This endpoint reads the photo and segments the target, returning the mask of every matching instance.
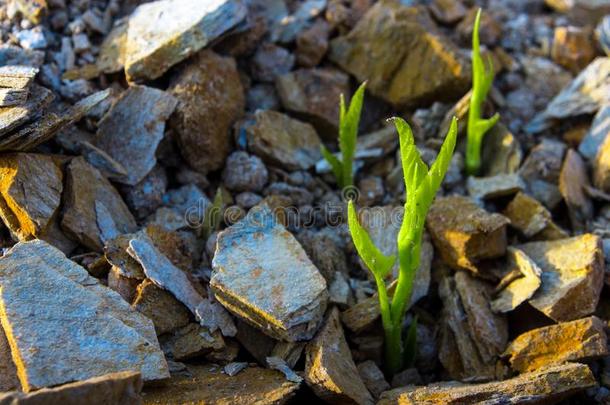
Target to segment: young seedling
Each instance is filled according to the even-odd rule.
[[[351,100],[348,109],[346,110],[344,97],[341,93],[340,102],[339,143],[341,154],[340,160],[334,155],[323,145],[321,145],[321,151],[323,156],[329,163],[338,185],[342,188],[353,185],[353,159],[356,149],[356,143],[359,123],[363,101],[366,82],[363,82],[356,91]]]
[[[482,106],[491,87],[494,77],[493,64],[491,59],[488,55],[486,66],[480,53],[479,38],[479,33],[480,19],[482,10],[479,9],[476,16],[472,36],[472,81],[473,85],[471,94],[467,130],[466,170],[468,174],[474,175],[479,172],[481,165],[481,149],[483,138],[487,131],[493,127],[500,117],[497,113],[489,119],[482,119]]]
[[[203,220],[202,235],[205,241],[215,231],[219,229],[222,220],[223,212],[223,205],[224,205],[222,193],[222,189],[219,187],[216,192],[214,199],[211,205],[207,209],[204,216]]]
[[[400,118],[395,118],[394,122],[399,135],[401,157],[406,194],[403,218],[397,239],[397,247],[399,266],[398,280],[394,294],[390,300],[386,285],[386,278],[392,270],[397,257],[384,255],[373,243],[366,230],[360,225],[353,200],[348,202],[348,223],[353,242],[359,255],[374,277],[377,286],[383,327],[385,335],[385,359],[387,372],[392,375],[401,370],[405,362],[405,355],[412,358],[414,347],[414,332],[409,333],[410,338],[405,339],[407,348],[403,347],[402,326],[406,310],[411,298],[413,284],[420,260],[420,252],[426,215],[449,166],[455,146],[457,134],[457,119],[453,118],[449,131],[436,160],[430,168],[423,162],[415,144],[412,132],[408,124]]]

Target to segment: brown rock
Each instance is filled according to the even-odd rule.
[[[366,361],[358,364],[357,368],[361,378],[367,388],[376,400],[382,393],[390,389],[390,385],[386,380],[383,373],[379,368],[376,363],[371,360]]]
[[[451,25],[456,23],[466,16],[466,9],[460,0],[433,0],[428,6],[434,18],[440,22],[446,24]]]
[[[346,98],[350,94],[349,77],[341,71],[330,68],[315,68],[313,69],[300,69],[277,78],[276,83],[277,92],[283,107],[312,123],[323,137],[329,140],[336,140],[339,121],[339,105],[340,95],[344,94]]]
[[[569,149],[567,153],[560,173],[559,184],[559,189],[567,205],[572,227],[576,231],[584,231],[586,226],[586,222],[592,219],[593,215],[593,205],[585,191],[585,187],[589,185],[589,180],[584,162],[580,155],[574,149]]]
[[[482,13],[481,17],[479,30],[481,43],[488,45],[496,45],[502,34],[502,27],[494,17],[492,13]],[[459,24],[456,29],[463,43],[470,44],[475,20],[477,12],[477,7],[472,7],[468,12],[464,19]]]
[[[3,136],[30,120],[40,113],[44,108],[48,107],[54,98],[53,92],[41,86],[36,85],[32,85],[28,99],[25,104],[18,106],[0,108],[0,136]]]
[[[29,92],[27,89],[8,89],[0,88],[0,107],[8,107],[17,106],[25,103],[27,99]]]
[[[581,318],[592,314],[596,309],[603,283],[604,269],[603,254],[600,237],[590,234],[585,234],[578,236],[554,241],[532,242],[519,246],[542,270],[542,286],[529,302],[534,307],[552,319],[558,322],[563,322]]]
[[[50,404],[79,405],[85,403],[104,403],[120,405],[130,405],[140,403],[142,399],[140,395],[143,384],[140,372],[124,371],[101,376],[52,388],[44,388],[32,393],[11,392],[5,393],[0,393],[0,404],[23,405]]]
[[[249,367],[234,376],[229,376],[216,366],[205,366],[187,365],[188,376],[174,376],[165,384],[147,388],[143,394],[144,404],[148,405],[159,404],[157,405],[196,403],[201,404],[242,404],[281,405],[287,402],[298,388],[299,384],[288,382],[280,372],[256,367]]]
[[[315,130],[312,126],[275,111],[258,111],[255,116],[257,121],[246,129],[249,149],[269,163],[281,166],[288,170],[310,169],[321,157],[320,148],[321,142]]]
[[[32,83],[39,69],[35,67],[20,65],[8,65],[0,67],[0,87],[18,89],[25,89]]]
[[[555,403],[575,393],[597,385],[595,379],[588,366],[576,363],[550,367],[518,376],[508,380],[481,384],[461,384],[453,382],[438,383],[423,387],[403,387],[384,393],[377,405],[406,404],[455,405],[510,403],[546,404]]]
[[[61,226],[69,235],[90,249],[97,251],[102,251],[105,241],[113,238],[121,234],[135,231],[136,227],[135,220],[124,202],[116,190],[107,179],[103,177],[99,171],[86,163],[82,157],[77,157],[72,160],[67,168],[66,189],[64,193],[64,208]]]
[[[557,365],[565,362],[586,361],[608,355],[607,338],[605,331],[605,323],[596,316],[590,317],[531,330],[520,335],[510,343],[503,356],[508,357],[512,368],[520,373],[533,371],[543,367]]]
[[[354,363],[341,326],[338,310],[332,308],[324,325],[313,340],[307,345],[306,350],[305,380],[319,398],[330,404],[352,403],[361,404],[373,404],[373,399],[363,382]]]
[[[137,294],[133,302],[132,306],[153,321],[157,335],[168,333],[185,326],[189,323],[190,317],[188,309],[168,292],[158,287],[151,281],[147,279],[138,285],[137,290]]]
[[[566,144],[545,137],[540,143],[531,149],[529,153],[518,172],[528,185],[528,193],[541,202],[551,210],[562,200],[557,186],[559,179],[563,158],[566,148]]]
[[[269,82],[273,83],[276,78],[281,75],[286,74],[291,71],[294,65],[295,58],[293,54],[285,48],[276,45],[272,43],[264,43],[258,47],[258,49],[252,57],[250,65],[252,78],[257,81],[264,82]]]
[[[449,99],[461,96],[467,89],[469,83],[470,69],[467,62],[460,54],[457,47],[436,29],[424,7],[407,7],[396,1],[381,1],[371,7],[350,33],[332,40],[329,58],[360,81],[368,80],[367,90],[386,101],[396,105],[413,105],[443,98]],[[395,45],[401,43],[400,48]]]
[[[225,349],[225,343],[221,334],[219,331],[212,333],[206,328],[195,323],[191,323],[176,331],[168,338],[166,342],[161,341],[165,352],[171,354],[172,358],[177,361],[183,361],[202,356],[213,351],[219,351]]]
[[[316,67],[319,64],[326,53],[328,48],[328,38],[331,28],[325,20],[319,19],[310,27],[298,34],[296,40],[296,60],[299,65],[308,68]]]
[[[596,187],[610,193],[610,136],[608,136],[599,148],[593,163],[593,182]]]
[[[124,66],[125,54],[125,44],[127,36],[128,23],[124,23],[116,26],[108,33],[101,44],[99,54],[96,63],[97,69],[101,72],[109,74],[112,73],[116,73],[122,70]]]
[[[500,282],[499,287],[504,286],[496,298],[491,303],[491,307],[494,312],[498,312],[505,313],[513,310],[522,303],[531,298],[541,285],[541,280],[542,270],[522,251],[513,247],[508,247],[507,250],[508,263],[506,271],[506,276]],[[509,277],[511,281],[506,281]]]
[[[236,340],[262,365],[267,365],[266,359],[269,357],[275,357],[285,360],[289,367],[294,367],[298,361],[305,346],[305,342],[284,342],[273,339],[243,321],[238,320],[237,325],[237,329]]]
[[[177,100],[169,94],[155,88],[134,85],[129,87],[118,99],[99,123],[95,145],[107,153],[127,170],[127,176],[116,178],[117,181],[130,185],[134,185],[141,181],[154,167],[156,163],[155,151],[164,134],[165,122],[176,108]],[[137,155],[134,150],[138,151]]]
[[[0,392],[16,390],[21,390],[21,386],[17,374],[17,370],[11,356],[11,350],[4,331],[0,324]]]
[[[374,293],[374,295],[359,302],[349,308],[341,314],[342,321],[346,328],[355,333],[358,334],[371,328],[377,321],[380,317],[379,300],[378,295]]]
[[[569,235],[553,222],[551,214],[540,202],[526,194],[520,192],[515,197],[508,205],[503,213],[511,221],[510,225],[520,231],[525,237],[546,240],[550,240],[566,238]]]
[[[518,139],[499,121],[485,136],[485,141],[482,148],[483,172],[488,176],[494,176],[500,174],[508,174],[515,173],[521,164],[522,156],[521,148]]]
[[[468,191],[470,196],[476,199],[491,199],[499,197],[509,196],[521,191],[525,188],[525,184],[518,174],[499,174],[498,175],[487,177],[468,177],[467,184]]]
[[[555,28],[553,43],[551,50],[551,58],[558,64],[568,69],[574,73],[578,73],[590,63],[594,59],[596,52],[593,40],[593,30],[589,27],[561,26]]]
[[[230,130],[235,121],[243,114],[245,106],[244,93],[234,59],[220,56],[210,50],[204,50],[191,59],[172,79],[169,90],[180,102],[170,123],[177,135],[177,139],[183,156],[192,168],[203,173],[221,168],[230,150]]]
[[[448,265],[457,270],[463,268],[477,273],[476,261],[503,256],[506,249],[506,226],[510,221],[502,215],[490,213],[479,207],[469,198],[458,196],[452,196],[437,199],[432,205],[427,217],[427,226],[435,246],[443,259]]]

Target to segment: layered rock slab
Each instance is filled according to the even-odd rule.
[[[163,379],[169,376],[167,364],[157,341],[153,324],[149,319],[134,310],[116,293],[101,284],[84,269],[68,259],[58,250],[42,241],[36,240],[29,242],[21,242],[11,249],[0,261],[0,322],[6,334],[22,388],[26,392],[45,387],[101,376],[108,373],[124,371],[140,371],[145,380]]]

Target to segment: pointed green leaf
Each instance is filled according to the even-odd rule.
[[[342,162],[323,145],[321,145],[320,149],[322,154],[324,158],[329,164],[338,184],[342,186]]]
[[[360,225],[354,205],[353,201],[349,201],[348,206],[348,223],[351,236],[357,251],[369,270],[377,277],[381,279],[385,278],[391,270],[397,257],[393,256],[386,256],[375,246],[366,230]]]
[[[402,118],[395,117],[393,120],[396,128],[399,135],[401,160],[403,171],[403,175],[405,183],[405,188],[407,195],[411,192],[415,192],[420,183],[427,173],[428,169],[426,165],[421,159],[419,152],[415,144],[411,128]]]
[[[351,186],[353,182],[352,164],[356,149],[358,128],[363,102],[366,82],[363,82],[351,98],[349,107],[346,112],[344,98],[341,94],[340,105],[339,145],[341,151],[343,172],[342,177],[342,187]]]

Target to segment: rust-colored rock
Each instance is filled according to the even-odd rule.
[[[176,131],[178,143],[183,156],[192,168],[203,173],[221,168],[230,150],[231,140],[230,130],[233,124],[244,112],[245,104],[244,92],[234,59],[230,57],[223,57],[210,50],[204,50],[197,55],[172,78],[169,90],[180,102],[170,123],[171,127]]]
[[[551,56],[554,61],[560,65],[568,69],[574,73],[578,73],[592,61],[596,54],[593,38],[593,30],[589,27],[561,26],[555,28],[552,48],[551,49]]]
[[[587,221],[592,219],[593,215],[593,205],[585,191],[585,187],[590,185],[586,166],[580,155],[574,149],[569,149],[565,157],[561,170],[559,180],[559,190],[567,205],[572,227],[576,231],[582,232],[585,228]]]
[[[586,361],[608,355],[607,340],[605,329],[605,323],[596,316],[586,318],[531,330],[520,335],[510,343],[503,356],[508,357],[512,368],[516,371],[522,373],[536,370],[540,368],[568,362]]]
[[[151,281],[147,279],[137,286],[137,294],[132,305],[137,310],[153,321],[157,335],[171,332],[188,324],[190,320],[189,310],[170,293],[157,286]]]
[[[510,225],[518,230],[527,238],[532,238],[546,240],[552,240],[565,238],[569,235],[553,222],[551,214],[540,202],[524,193],[519,192],[515,197],[508,205],[503,213],[506,217],[510,219]]]
[[[505,254],[506,246],[506,226],[510,221],[502,215],[489,213],[475,204],[471,199],[460,196],[453,196],[436,199],[427,216],[427,226],[435,247],[439,252],[445,263],[457,270],[466,269],[476,273],[477,269],[476,264],[479,260],[499,257]]]
[[[496,298],[491,303],[491,307],[494,312],[506,313],[513,310],[522,303],[531,298],[541,285],[541,280],[542,270],[522,251],[513,247],[507,247],[507,254],[508,261],[506,271],[506,275],[500,282],[500,286],[504,286]],[[507,278],[511,279],[509,282]]]

